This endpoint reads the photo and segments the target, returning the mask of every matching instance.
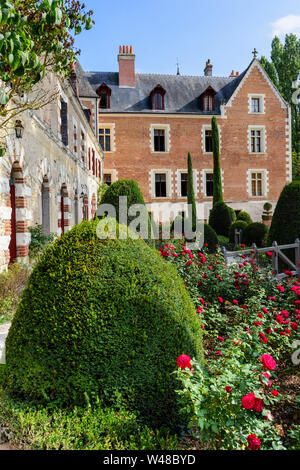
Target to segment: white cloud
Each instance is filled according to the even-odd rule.
[[[272,35],[275,36],[281,36],[287,34],[293,33],[297,35],[298,36],[300,36],[300,15],[287,15],[287,16],[280,18],[276,21],[272,23],[271,22],[272,31]]]

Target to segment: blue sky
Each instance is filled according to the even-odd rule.
[[[202,75],[206,59],[210,58],[214,68],[212,73],[216,76],[228,76],[232,70],[241,71],[247,67],[252,58],[251,52],[255,46],[260,55],[269,56],[272,37],[275,32],[283,38],[285,33],[294,32],[300,36],[300,0],[216,0],[212,1],[206,0],[85,0],[86,7],[93,10],[96,23],[91,31],[85,31],[76,39],[76,46],[81,49],[80,62],[85,70],[94,71],[118,71],[117,57],[119,45],[132,45],[136,56],[136,71],[143,73],[157,73],[176,74],[177,56],[179,60],[181,75]]]

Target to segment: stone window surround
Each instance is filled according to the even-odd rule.
[[[150,195],[152,199],[168,199],[172,198],[173,194],[172,174],[172,170],[170,169],[151,169],[149,173],[150,191]],[[155,175],[159,173],[165,173],[166,175],[166,197],[156,197],[155,192]]]
[[[171,145],[170,132],[170,125],[168,124],[151,124],[150,127],[150,149],[151,153],[160,154],[160,153],[164,154],[170,152]],[[158,152],[154,150],[154,130],[157,130],[164,130],[165,132],[165,151],[161,152]]]
[[[99,130],[99,140],[100,138],[100,129],[110,129],[110,151],[104,151],[104,153],[111,153],[116,151],[115,132],[115,123],[104,123],[100,122],[98,128],[99,126],[98,132]]]
[[[201,137],[202,149],[202,153],[208,155],[213,155],[213,152],[206,152],[205,145],[205,131],[207,130],[211,130],[212,128],[211,124],[203,124],[202,127]],[[221,128],[218,124],[219,136],[219,144],[220,152],[221,154],[222,144],[222,135]]]
[[[210,200],[212,200],[213,196],[207,196],[206,193],[206,174],[208,173],[212,173],[213,175],[213,168],[209,169],[204,169],[201,171],[202,175],[201,187],[201,191],[203,195],[203,197],[207,198]],[[222,187],[223,192],[224,190],[224,170],[221,170],[221,175]]]
[[[266,154],[267,150],[267,143],[266,126],[264,125],[248,125],[248,153],[254,155],[259,155]],[[261,145],[262,151],[260,152],[252,152],[251,149],[251,131],[253,130],[260,130],[262,131],[261,138]]]
[[[187,196],[182,196],[181,193],[181,173],[188,173],[188,170],[186,169],[179,169],[177,170],[176,171],[176,192],[178,199],[186,200],[187,198]],[[195,198],[197,198],[198,194],[198,171],[194,169],[193,170],[193,178],[194,188]]]
[[[248,94],[248,114],[257,115],[265,114],[265,94]],[[252,98],[258,98],[260,101],[260,107],[261,111],[259,112],[252,112]]]
[[[249,198],[256,199],[262,198],[267,196],[269,191],[269,171],[266,169],[255,169],[252,168],[247,170],[247,190]],[[260,196],[256,196],[252,195],[252,174],[255,173],[262,173],[262,195]]]

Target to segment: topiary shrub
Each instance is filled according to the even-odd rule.
[[[206,224],[204,224],[204,243],[208,245],[207,247],[209,252],[215,252],[216,250],[216,246],[218,243],[218,239],[217,235],[215,231],[210,225]]]
[[[197,358],[202,358],[201,326],[192,302],[174,267],[165,261],[141,239],[118,239],[100,240],[96,234],[97,221],[81,223],[48,248],[34,269],[10,329],[6,344],[6,386],[8,391],[15,396],[44,403],[53,402],[61,406],[80,405],[99,397],[104,406],[120,404],[139,414],[143,421],[152,425],[173,424],[179,420],[175,389],[179,388],[173,373],[177,357],[184,353]],[[123,234],[128,228],[120,226]]]
[[[246,222],[242,220],[238,220],[232,224],[229,231],[229,239],[230,243],[235,243],[235,229],[238,229],[238,231],[242,230],[242,240],[241,242],[243,243],[244,234],[245,230],[248,225],[247,222]]]
[[[227,237],[229,232],[230,227],[234,220],[233,212],[231,208],[227,206],[224,202],[220,202],[215,205],[212,209],[210,213],[209,221],[209,225],[213,228],[218,235],[222,235]]]
[[[253,221],[250,215],[250,213],[249,215],[246,211],[242,211],[238,214],[237,219],[238,220],[240,220],[246,222],[248,224],[254,223],[253,222]]]
[[[258,222],[250,224],[245,228],[245,230],[243,234],[243,240],[245,244],[249,246],[253,244],[254,243],[259,247],[261,247],[263,243],[266,239],[268,232],[268,228],[265,224]]]
[[[148,239],[145,239],[145,241],[149,246],[154,247],[155,243],[153,238],[151,238],[152,227],[151,220],[146,208],[144,200],[143,195],[136,181],[132,179],[120,179],[109,186],[107,190],[103,194],[99,205],[106,204],[110,204],[115,207],[116,215],[116,220],[123,223],[124,221],[119,219],[121,215],[119,209],[119,199],[122,195],[127,197],[127,226],[136,218],[136,215],[128,215],[128,211],[131,206],[135,204],[140,204],[145,206],[145,214],[148,213]]]
[[[268,238],[268,244],[272,244],[273,241],[277,241],[278,245],[294,243],[297,238],[300,238],[300,182],[292,182],[284,187],[282,191],[276,206],[272,220]]]

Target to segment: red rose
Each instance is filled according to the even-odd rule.
[[[177,358],[177,366],[181,368],[182,369],[191,368],[191,362],[190,364],[191,358],[188,356],[183,354]]]
[[[253,409],[258,412],[261,412],[264,406],[264,402],[263,399],[255,398],[255,401]]]
[[[274,370],[276,367],[276,363],[272,356],[267,354],[265,354],[261,356],[262,364],[263,362],[263,367],[268,370]]]
[[[272,329],[269,327],[264,331],[268,334],[271,334],[272,333]]]
[[[284,320],[282,316],[281,315],[277,315],[276,318],[276,322],[280,324],[282,324],[282,323]]]
[[[277,397],[279,393],[278,392],[277,390],[274,390],[272,391],[271,392],[274,397]]]
[[[223,298],[222,297],[218,297],[219,302],[222,303],[223,303]]]
[[[255,394],[253,393],[249,393],[249,394],[244,396],[242,399],[242,405],[244,408],[249,410],[254,408],[255,402]]]
[[[270,388],[271,384],[271,381],[269,380],[270,376],[267,372],[264,372],[260,374],[259,378],[260,382],[264,384],[265,386],[269,386]],[[261,376],[263,376],[268,380],[262,380]]]
[[[225,389],[227,393],[231,393],[232,391],[231,387],[230,386],[226,386]]]
[[[273,256],[272,252],[268,252],[270,251],[266,252],[266,254],[268,257],[272,257]]]
[[[298,324],[296,322],[292,322],[291,325],[290,325],[293,330],[297,330],[298,328]]]
[[[247,439],[248,442],[248,446],[250,450],[258,450],[260,448],[261,444],[261,442],[259,438],[257,438],[255,434],[250,434]]]
[[[265,334],[261,332],[260,334],[259,332],[260,342],[261,342],[266,344],[268,341],[265,335],[263,335]]]

